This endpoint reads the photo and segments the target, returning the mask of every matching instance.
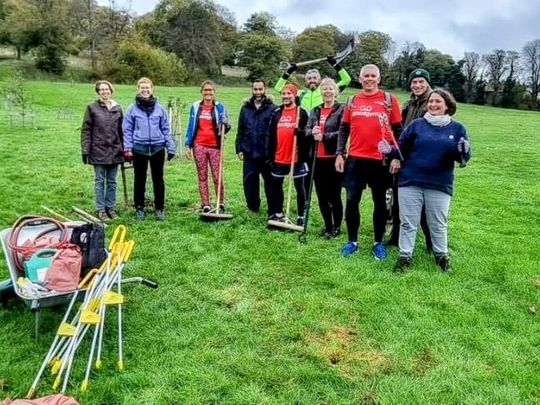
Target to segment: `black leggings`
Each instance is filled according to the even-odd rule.
[[[270,215],[283,212],[284,195],[283,186],[285,177],[280,177],[272,176],[271,196],[269,200],[269,213]],[[305,206],[306,198],[305,194],[304,177],[294,179],[294,185],[296,190],[297,204],[297,212],[298,216],[303,216]]]
[[[326,231],[330,232],[340,227],[343,217],[343,205],[341,197],[341,193],[343,174],[335,171],[335,158],[317,158],[316,163],[314,177],[315,186],[319,204],[320,211],[324,221]]]
[[[386,211],[386,190],[388,187],[388,167],[384,166],[380,160],[356,158],[349,157],[346,162],[344,183],[347,193],[345,216],[347,227],[349,241],[354,242],[358,241],[358,235],[360,227],[360,211],[359,207],[361,200],[363,191],[368,185],[371,191],[374,206],[373,215],[374,242],[382,242],[385,230],[387,216]]]
[[[150,156],[148,156],[134,152],[133,153],[134,185],[134,204],[137,209],[143,209],[145,205],[146,177],[147,179],[148,162],[150,165],[154,196],[154,205],[156,210],[164,210],[164,199],[165,193],[164,174],[165,150],[164,149]]]

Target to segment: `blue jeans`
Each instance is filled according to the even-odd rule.
[[[115,165],[94,165],[95,179],[95,187],[96,209],[97,211],[101,211],[114,208],[116,201],[116,178],[118,169],[118,165],[114,164]]]

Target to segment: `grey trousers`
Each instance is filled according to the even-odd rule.
[[[425,205],[427,223],[429,228],[432,241],[434,256],[448,255],[448,239],[447,235],[448,223],[448,215],[451,197],[450,195],[440,191],[412,186],[408,187],[399,187],[398,197],[399,201],[400,226],[399,245],[401,256],[412,257],[418,228],[421,216],[422,206]]]

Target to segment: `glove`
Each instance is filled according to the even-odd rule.
[[[458,141],[457,148],[459,153],[462,154],[468,154],[470,151],[470,145],[468,141],[464,138],[463,137]]]
[[[88,157],[89,159],[89,155],[87,154],[82,154],[82,160],[84,164],[89,164]]]
[[[167,156],[167,161],[171,161],[175,156],[176,155],[172,153],[168,153]]]
[[[391,145],[387,141],[383,139],[378,144],[378,149],[379,153],[384,154],[389,154],[392,150],[392,149]]]
[[[133,155],[131,151],[124,151],[123,156],[124,154],[124,159],[126,162],[130,162],[132,161]]]
[[[327,60],[329,64],[331,64],[334,68],[338,63],[334,55],[329,55],[328,57],[327,55]]]
[[[288,68],[286,72],[287,76],[289,76],[297,70],[297,65],[293,63],[291,63],[289,68]]]

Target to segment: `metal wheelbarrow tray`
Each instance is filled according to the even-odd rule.
[[[38,335],[39,321],[39,309],[42,307],[49,307],[64,304],[70,301],[74,291],[70,291],[60,292],[52,291],[38,295],[25,295],[24,291],[18,286],[17,281],[19,277],[23,277],[26,275],[17,269],[13,256],[13,251],[9,245],[8,240],[11,234],[12,228],[8,228],[0,231],[0,239],[14,291],[15,295],[25,303],[35,314],[36,337]],[[51,235],[60,234],[60,230],[49,223],[27,226],[22,228],[18,237],[17,243],[22,243],[27,240],[33,240],[45,231],[50,230]],[[83,225],[85,222],[76,221],[64,222],[66,226],[74,226]]]

